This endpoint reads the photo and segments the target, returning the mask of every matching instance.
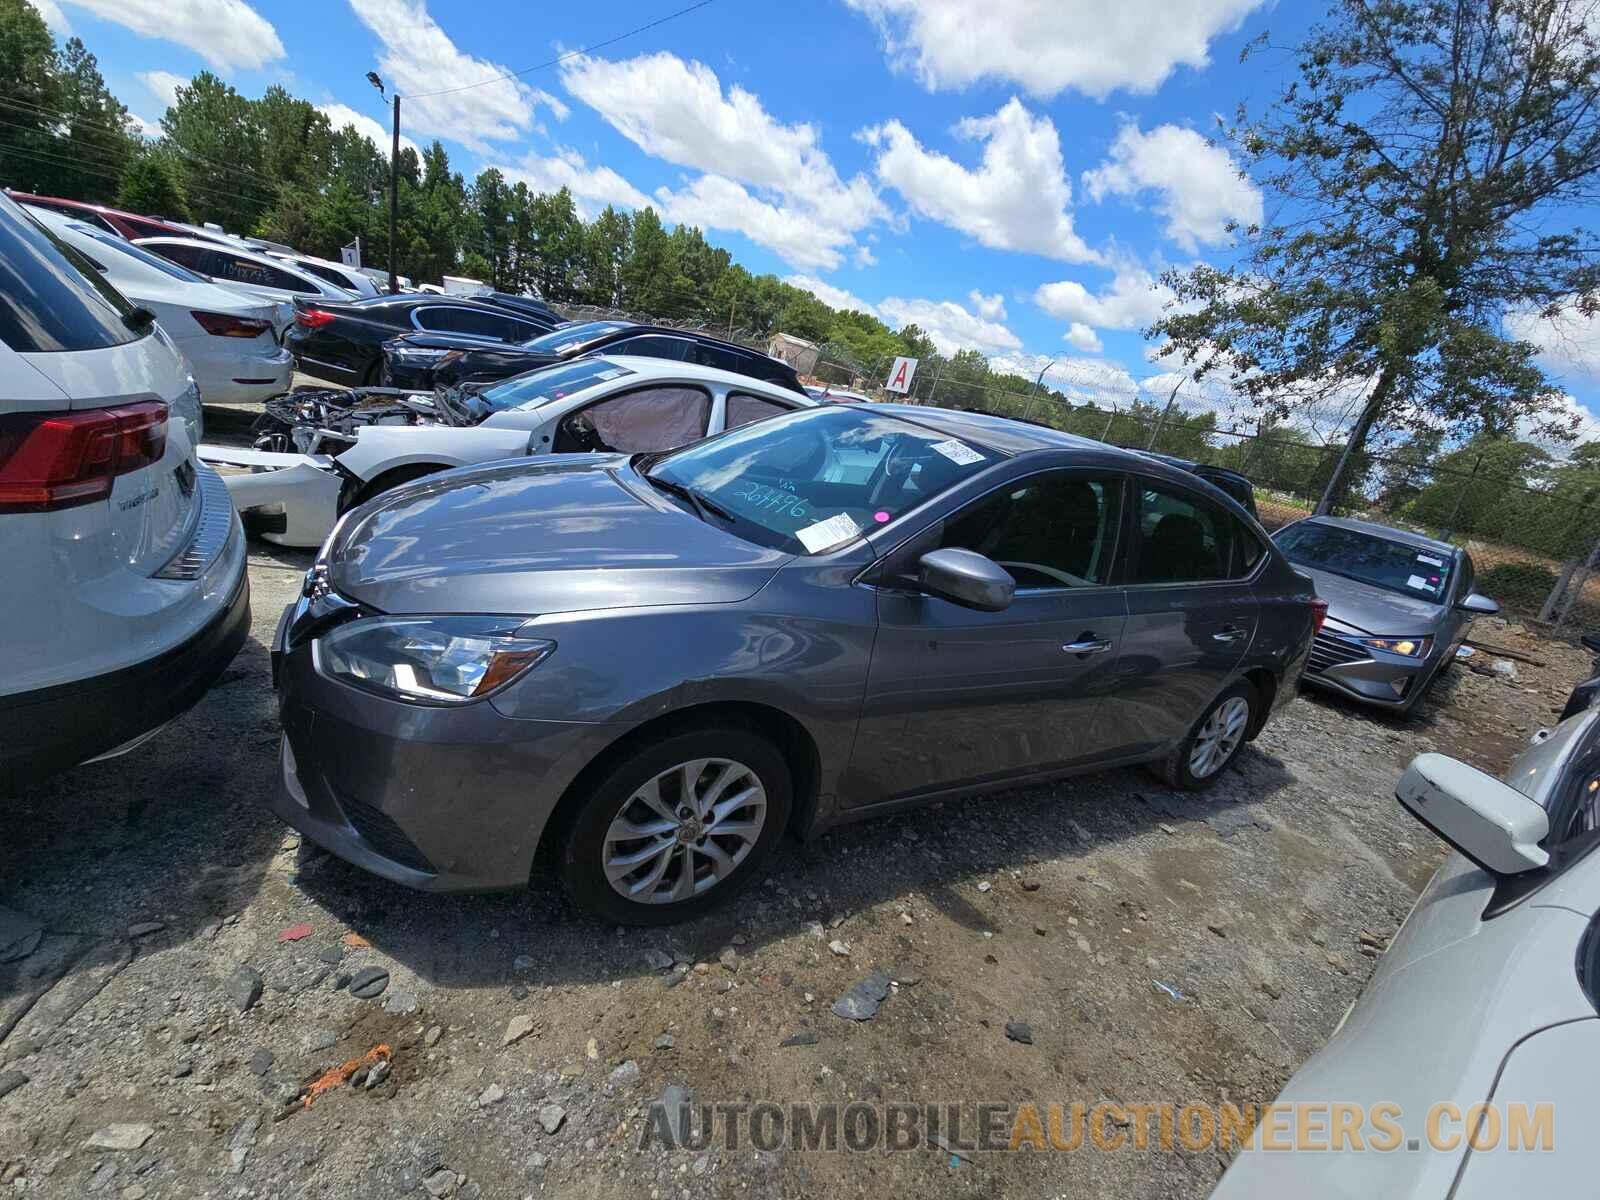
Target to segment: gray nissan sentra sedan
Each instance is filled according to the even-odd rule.
[[[832,405],[769,419],[666,454],[575,455],[454,470],[404,487],[348,514],[332,533],[278,631],[273,652],[285,732],[277,813],[321,846],[388,879],[428,890],[525,886],[537,849],[547,847],[578,904],[620,922],[663,923],[696,914],[730,895],[756,871],[785,830],[809,836],[841,821],[920,802],[1126,763],[1151,763],[1177,788],[1210,785],[1276,708],[1293,697],[1321,608],[1311,589],[1240,507],[1192,474],[1103,445],[1019,422],[921,407]]]
[[[1364,703],[1411,712],[1441,668],[1453,659],[1474,614],[1497,614],[1499,605],[1474,590],[1474,566],[1464,549],[1433,538],[1369,522],[1324,516],[1305,519],[1278,530],[1273,539],[1296,567],[1310,576],[1319,595],[1328,602],[1327,622],[1316,636],[1304,681],[1327,688]]]

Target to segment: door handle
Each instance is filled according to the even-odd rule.
[[[1247,631],[1234,627],[1228,627],[1212,635],[1213,640],[1222,643],[1233,643],[1245,635]]]
[[[1089,654],[1101,652],[1109,649],[1112,643],[1108,640],[1097,639],[1090,635],[1073,642],[1062,645],[1061,649],[1065,652],[1076,654]]]

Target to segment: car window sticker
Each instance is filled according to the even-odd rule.
[[[824,521],[797,530],[795,534],[807,551],[814,554],[856,536],[860,529],[848,513],[840,513]]]
[[[983,456],[958,439],[949,439],[932,444],[931,449],[958,465],[964,466],[984,461]]]

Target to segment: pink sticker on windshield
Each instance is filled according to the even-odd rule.
[[[886,511],[881,510],[874,513],[874,520],[879,523],[883,523],[887,522],[891,519],[891,515]]]

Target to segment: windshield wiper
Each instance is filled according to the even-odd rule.
[[[703,520],[712,515],[727,523],[735,523],[737,519],[725,509],[684,485],[672,480],[645,475],[646,480],[657,488],[686,501]]]

